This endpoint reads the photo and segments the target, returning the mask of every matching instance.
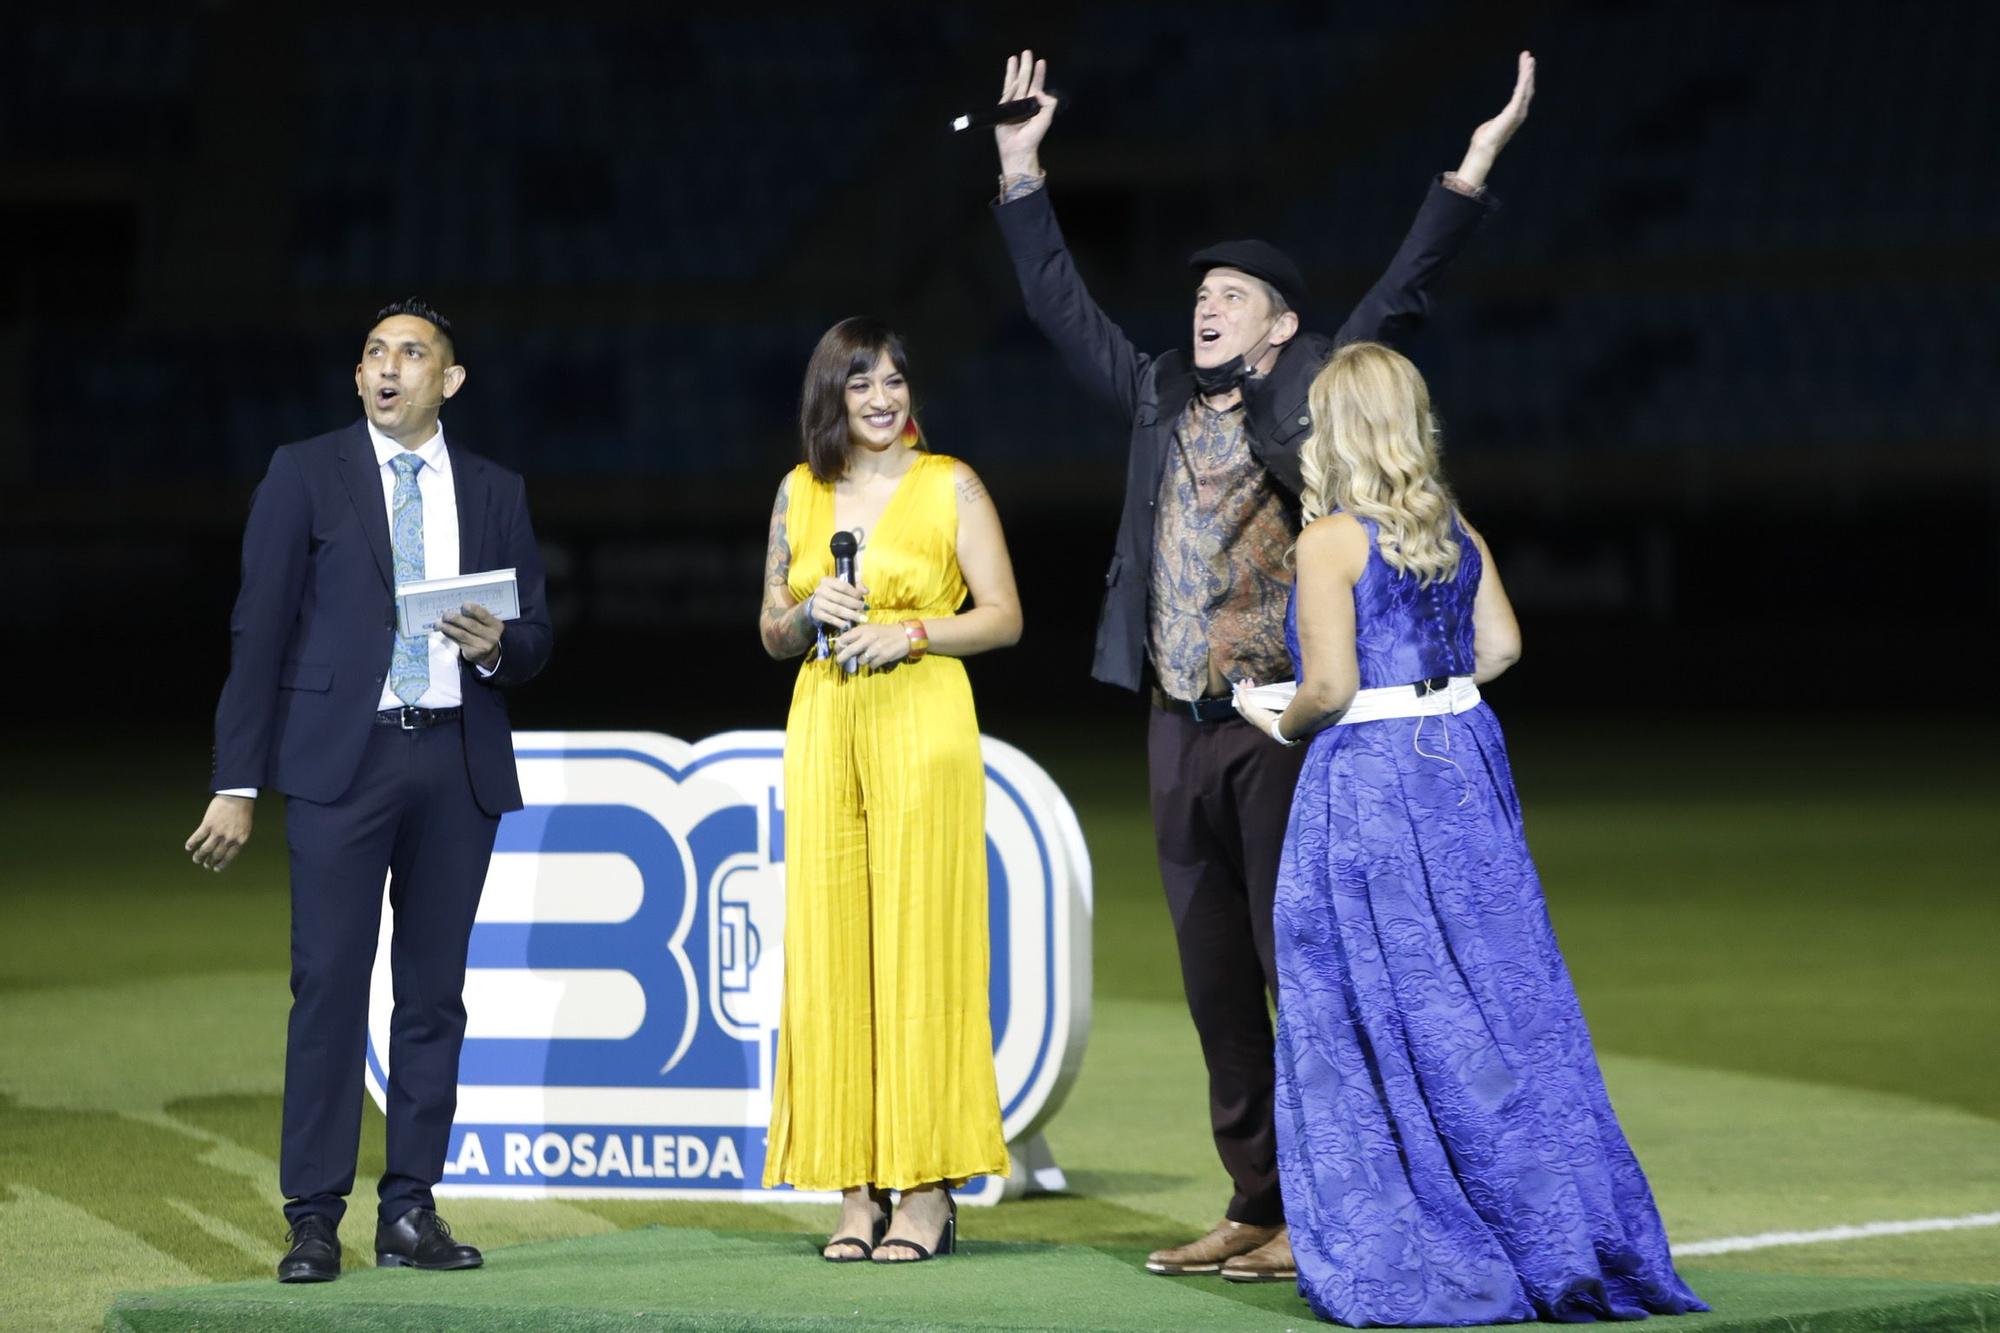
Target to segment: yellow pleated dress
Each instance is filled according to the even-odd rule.
[[[809,653],[797,679],[787,723],[784,761],[786,889],[784,989],[764,1183],[824,1192],[868,1184],[891,1189],[1008,1171],[997,1092],[988,1001],[989,947],[983,763],[969,681],[960,660],[935,654],[888,669],[850,673]],[[956,556],[957,514],[953,458],[920,453],[890,499],[861,553],[858,577],[869,590],[869,620],[890,623],[955,614],[968,594]],[[791,593],[802,601],[832,569],[833,489],[801,465],[790,477],[787,522]]]

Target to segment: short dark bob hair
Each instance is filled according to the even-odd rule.
[[[846,403],[846,382],[853,376],[871,370],[885,355],[898,373],[909,379],[908,362],[902,337],[881,321],[865,317],[850,317],[835,324],[821,337],[808,363],[801,396],[799,421],[803,457],[816,479],[833,483],[846,473],[851,445]],[[922,430],[917,426],[913,400],[905,439],[921,448]]]

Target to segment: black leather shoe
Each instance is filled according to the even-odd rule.
[[[287,1283],[322,1282],[338,1279],[341,1269],[341,1251],[335,1224],[324,1216],[308,1215],[297,1222],[287,1235],[288,1250],[277,1266],[277,1280]]]
[[[453,1240],[448,1225],[431,1209],[416,1207],[407,1212],[394,1223],[379,1225],[376,1234],[376,1260],[379,1268],[411,1267],[427,1270],[448,1270],[474,1268],[482,1265],[483,1257],[477,1248]]]

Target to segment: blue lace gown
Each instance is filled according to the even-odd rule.
[[[1544,906],[1498,721],[1484,703],[1458,716],[1392,719],[1329,728],[1314,736],[1294,799],[1276,894],[1275,927],[1279,974],[1276,1123],[1283,1200],[1303,1294],[1320,1317],[1356,1326],[1460,1325],[1541,1319],[1578,1322],[1707,1309],[1677,1275],[1647,1182],[1610,1106],[1585,1023]],[[1370,562],[1355,590],[1360,686],[1390,686],[1473,671],[1473,602],[1483,564],[1468,538],[1456,578],[1424,588],[1385,565],[1370,532]],[[1286,627],[1295,669],[1300,659],[1294,601]]]

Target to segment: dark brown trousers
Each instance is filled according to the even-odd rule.
[[[1238,718],[1208,722],[1154,707],[1148,737],[1150,793],[1161,876],[1177,939],[1184,986],[1209,1076],[1211,1127],[1217,1151],[1235,1186],[1227,1217],[1262,1227],[1283,1223],[1273,1118],[1274,1039],[1267,999],[1277,996],[1272,914],[1278,867],[1293,794],[1307,746],[1283,747]]]

